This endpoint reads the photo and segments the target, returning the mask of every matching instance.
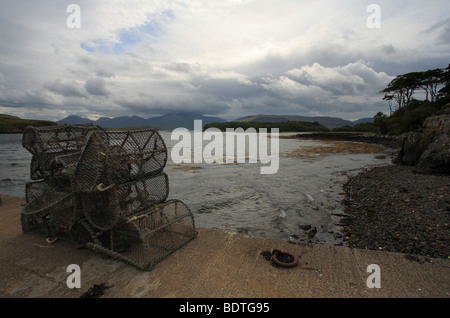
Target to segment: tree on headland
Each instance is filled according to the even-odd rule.
[[[394,99],[394,95],[388,94],[386,93],[383,98],[384,101],[385,99],[388,103],[388,104],[390,111],[390,115],[391,115],[393,111],[392,110],[392,100]]]
[[[448,98],[450,95],[450,63],[447,68],[443,70],[443,71],[441,74],[441,82],[443,85],[443,86],[438,92],[438,98]]]
[[[429,71],[421,72],[417,73],[417,78],[418,86],[423,89],[426,93],[426,100],[434,103],[438,94],[437,89],[438,85],[442,83],[442,75],[444,71],[440,69],[427,70]]]
[[[446,70],[438,68],[421,72],[412,72],[400,75],[394,78],[380,93],[384,94],[383,100],[387,101],[392,114],[392,100],[396,100],[399,109],[403,109],[407,110],[407,107],[413,99],[412,97],[416,90],[421,89],[426,93],[426,100],[432,103],[435,103],[439,93],[437,89],[439,85],[446,83],[448,84],[449,79],[448,76],[449,71],[447,66]]]
[[[421,72],[412,72],[400,75],[394,78],[380,93],[384,94],[383,100],[387,101],[390,111],[390,116],[383,116],[380,111],[374,118],[374,124],[378,133],[389,133],[398,134],[419,128],[427,117],[437,114],[450,113],[450,84],[450,65],[445,69],[441,69],[437,68]],[[425,100],[421,101],[414,98],[414,94],[419,91],[425,92]],[[398,104],[393,109],[394,103]]]
[[[385,133],[387,129],[386,124],[386,120],[387,116],[381,112],[378,112],[374,117],[374,121],[373,123],[375,127],[377,135],[378,134],[383,134]]]
[[[382,99],[388,103],[389,109],[389,117],[380,111],[374,117],[373,122],[365,124],[365,127],[356,125],[352,127],[348,126],[340,127],[333,129],[333,131],[360,132],[371,132],[379,134],[399,134],[420,128],[427,117],[439,114],[450,114],[450,65],[444,69],[437,68],[421,72],[411,72],[396,76],[380,93],[384,94]],[[416,99],[414,95],[417,92],[423,92],[426,98],[423,101]]]
[[[381,91],[381,93],[384,93],[384,99],[389,101],[393,99],[398,103],[398,109],[406,108],[410,101],[415,90],[420,87],[419,82],[419,77],[417,72],[413,72],[401,75],[400,75],[395,78],[388,84],[386,88]]]

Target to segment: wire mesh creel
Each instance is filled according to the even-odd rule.
[[[77,207],[74,195],[69,187],[59,186],[53,187],[41,179],[40,181],[28,182],[25,188],[25,193],[26,203],[21,214],[22,229],[25,233],[33,232],[50,237],[54,237],[61,236],[61,233],[70,231],[73,225],[78,222]]]
[[[167,174],[163,172],[167,159],[167,150],[163,139],[156,130],[106,131],[96,125],[59,125],[41,128],[29,127],[24,132],[22,144],[33,155],[30,167],[30,177],[33,181],[26,184],[26,203],[21,214],[22,228],[25,233],[35,233],[49,237],[68,240],[121,260],[145,270],[150,270],[160,260],[196,237],[194,217],[185,204],[178,200],[166,201],[169,193],[169,183]]]
[[[60,125],[44,127],[28,127],[24,130],[22,140],[22,146],[29,151],[32,155],[30,170],[30,177],[32,180],[47,179],[53,176],[56,178],[68,178],[67,172],[65,174],[51,167],[52,162],[60,156],[70,155],[76,159],[78,159],[92,131],[104,130],[100,127],[89,123],[84,125]]]
[[[99,186],[104,188],[134,180],[147,176],[159,174],[165,167],[167,160],[167,149],[163,139],[156,130],[141,130],[139,131],[97,131],[93,133],[88,140],[83,150],[74,173],[75,187],[77,191],[84,192],[91,192],[96,190]]]
[[[182,201],[176,200],[171,200],[152,207],[140,215],[134,216],[119,225],[111,230],[106,232],[95,242],[88,243],[87,246],[95,251],[112,258],[126,262],[142,270],[150,270],[160,261],[195,238],[197,234],[193,215],[189,209]]]
[[[156,176],[145,177],[141,179],[126,182],[115,186],[104,191],[94,191],[80,195],[80,206],[89,223],[97,229],[105,231],[110,229],[115,226],[126,218],[141,213],[151,206],[165,201],[169,194],[169,183],[167,173],[161,173]]]

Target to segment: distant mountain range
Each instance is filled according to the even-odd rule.
[[[98,125],[105,128],[129,128],[133,127],[150,128],[156,128],[162,130],[172,130],[179,127],[184,127],[191,130],[194,129],[194,120],[202,120],[202,124],[204,125],[215,122],[220,122],[218,123],[226,122],[226,120],[215,117],[210,117],[188,112],[181,113],[175,113],[167,114],[162,116],[145,119],[141,117],[133,115],[134,116],[123,116],[112,118],[102,117],[95,121],[77,116],[69,116],[57,122],[61,124],[81,124],[90,123]]]
[[[129,128],[133,127],[150,128],[155,128],[163,130],[172,130],[179,127],[184,127],[188,129],[194,129],[194,120],[202,120],[203,125],[215,122],[222,123],[227,121],[221,118],[205,116],[190,112],[184,112],[180,113],[172,113],[157,117],[145,119],[138,116],[124,116],[113,118],[102,117],[95,121],[77,116],[70,116],[56,122],[62,124],[81,124],[90,123],[98,125],[105,128]],[[341,118],[333,117],[312,117],[296,115],[251,115],[233,120],[236,122],[276,122],[299,121],[312,122],[316,121],[325,126],[331,129],[348,125],[353,126],[360,123],[372,122],[374,118],[365,118],[354,121],[345,120]]]

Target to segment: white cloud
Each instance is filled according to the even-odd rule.
[[[383,72],[376,72],[362,61],[356,61],[358,62],[348,64],[344,66],[330,67],[325,67],[317,63],[288,71],[287,73],[300,80],[312,83],[331,91],[336,91],[340,94],[349,95],[363,94],[366,92],[371,94],[375,94],[385,87],[394,78]]]
[[[313,99],[317,98],[322,95],[324,99],[331,96],[330,92],[324,90],[318,86],[314,85],[305,85],[298,82],[294,81],[289,78],[285,76],[282,76],[277,79],[271,79],[267,78],[263,79],[264,83],[260,85],[266,89],[275,93],[281,97],[292,99],[303,99],[301,98]]]
[[[350,116],[348,109],[358,107],[361,115],[372,116],[381,99],[378,93],[393,76],[405,71],[417,71],[447,66],[450,47],[445,41],[448,37],[448,6],[444,0],[430,0],[427,4],[417,0],[380,1],[382,29],[369,29],[366,25],[366,4],[356,0],[337,1],[287,0],[276,1],[260,0],[162,0],[156,1],[122,0],[76,1],[81,9],[81,29],[68,29],[66,23],[68,2],[51,0],[35,1],[16,0],[12,1],[0,0],[0,108],[2,112],[14,114],[37,114],[40,118],[61,119],[57,116],[74,113],[79,115],[92,114],[109,117],[134,114],[146,117],[186,108],[208,114],[219,115],[228,119],[254,113],[270,112],[274,113],[313,114]]]

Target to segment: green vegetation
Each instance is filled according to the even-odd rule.
[[[366,122],[368,123],[363,123],[352,126],[347,125],[345,126],[332,129],[332,132],[355,132],[366,133],[375,132],[376,128],[373,122]]]
[[[398,76],[388,84],[388,86],[379,93],[384,94],[383,100],[387,101],[391,112],[389,116],[379,112],[375,115],[374,120],[375,132],[382,134],[392,134],[396,135],[418,129],[420,129],[425,119],[430,116],[442,114],[450,114],[450,84],[450,65],[445,69],[435,69],[422,72],[412,72]],[[413,94],[420,89],[425,93],[426,99],[422,101],[412,98]],[[394,101],[397,107],[392,108]],[[439,85],[443,87],[438,91]]]
[[[224,132],[228,128],[234,129],[241,128],[245,130],[249,128],[254,128],[257,130],[261,128],[265,128],[269,129],[274,128],[279,128],[279,132],[327,132],[330,130],[328,128],[322,125],[317,122],[289,121],[287,122],[266,123],[258,122],[236,122],[214,123],[208,124],[204,126],[204,130],[211,128],[217,128]]]
[[[2,114],[0,114],[0,133],[22,133],[25,128],[29,126],[41,127],[46,126],[55,125],[57,124],[51,121],[41,120],[36,120],[22,119],[18,117]]]
[[[413,72],[397,76],[380,93],[384,94],[383,100],[387,101],[390,111],[389,116],[379,112],[375,115],[373,123],[366,123],[353,126],[346,126],[333,129],[333,132],[371,132],[379,134],[390,134],[397,135],[418,129],[420,129],[425,119],[430,116],[442,114],[450,114],[450,65],[445,69],[435,69],[422,72]],[[425,100],[421,101],[414,98],[413,94],[420,90],[425,93]]]

